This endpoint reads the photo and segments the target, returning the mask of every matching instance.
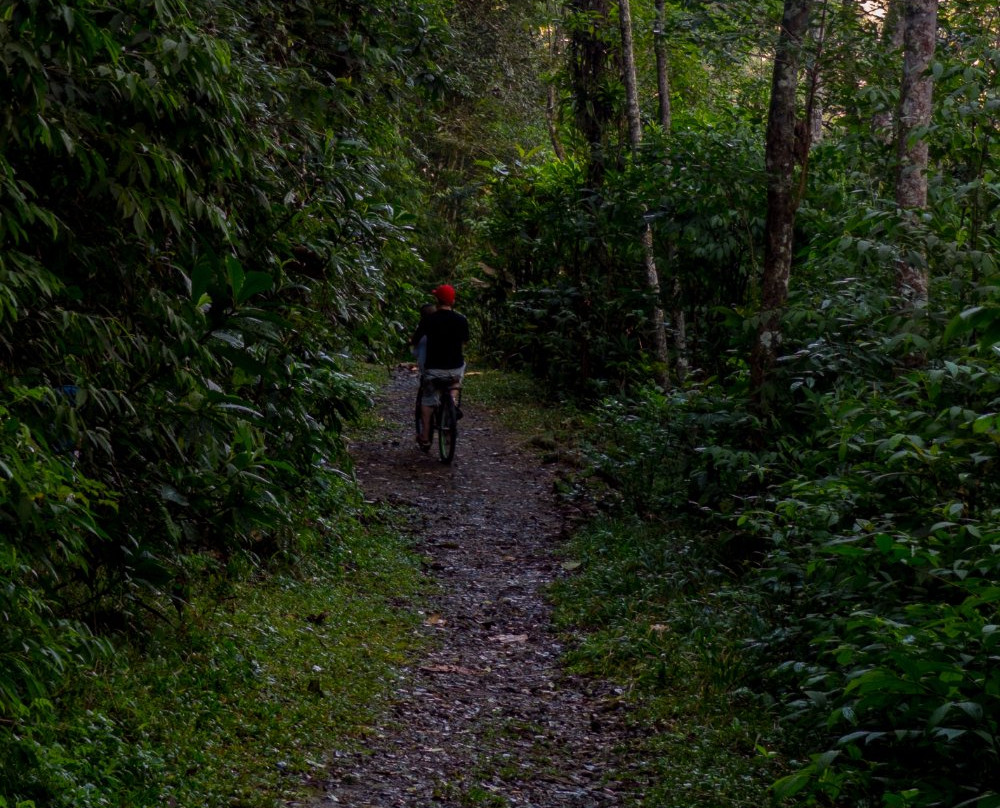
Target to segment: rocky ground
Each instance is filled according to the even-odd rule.
[[[559,665],[564,646],[553,629],[545,588],[565,571],[559,551],[565,531],[564,516],[552,493],[556,473],[471,401],[467,401],[454,463],[448,466],[417,449],[409,430],[416,379],[412,370],[402,366],[394,372],[381,400],[386,432],[352,449],[366,497],[410,509],[416,547],[436,585],[424,616],[424,631],[433,634],[430,653],[404,673],[393,707],[359,753],[335,753],[326,780],[312,806],[343,805],[353,808],[406,808],[474,806],[603,808],[633,804],[640,786],[610,772],[625,770],[629,733],[620,695],[612,686],[567,675]]]

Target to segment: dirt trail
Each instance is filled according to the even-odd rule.
[[[605,808],[625,805],[634,785],[606,780],[610,762],[628,741],[619,696],[610,686],[569,677],[558,667],[562,646],[552,630],[543,588],[563,572],[557,553],[563,524],[553,493],[554,471],[524,449],[470,400],[466,405],[455,462],[449,467],[418,451],[408,430],[416,381],[412,370],[398,367],[380,401],[389,431],[372,442],[351,447],[367,498],[420,509],[414,525],[417,550],[428,559],[427,572],[438,584],[423,627],[434,636],[433,650],[403,676],[393,707],[362,753],[336,756],[317,806],[338,804],[359,808],[406,808],[476,806]]]

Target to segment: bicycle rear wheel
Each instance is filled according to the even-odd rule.
[[[439,406],[440,418],[438,433],[438,444],[440,461],[449,465],[454,458],[457,435],[457,414],[455,404],[446,390],[442,395],[442,400]]]

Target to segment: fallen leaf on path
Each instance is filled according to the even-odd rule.
[[[441,665],[433,665],[421,666],[420,670],[427,672],[438,673],[454,673],[464,675],[478,675],[478,671],[458,665],[443,664]]]
[[[492,641],[508,644],[522,643],[526,642],[528,638],[528,634],[519,634],[517,635],[498,635],[488,638]]]
[[[424,624],[429,626],[433,626],[446,625],[447,622],[445,618],[438,614],[432,614],[425,619]]]

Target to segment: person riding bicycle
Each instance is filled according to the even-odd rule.
[[[426,355],[421,382],[421,432],[418,438],[419,447],[426,452],[430,445],[431,418],[434,407],[438,402],[438,393],[434,380],[451,379],[450,393],[457,406],[457,392],[461,385],[465,370],[463,346],[469,339],[469,328],[467,319],[453,309],[456,293],[452,285],[443,284],[431,291],[438,303],[434,312],[423,317],[411,340],[414,347],[426,336]]]

